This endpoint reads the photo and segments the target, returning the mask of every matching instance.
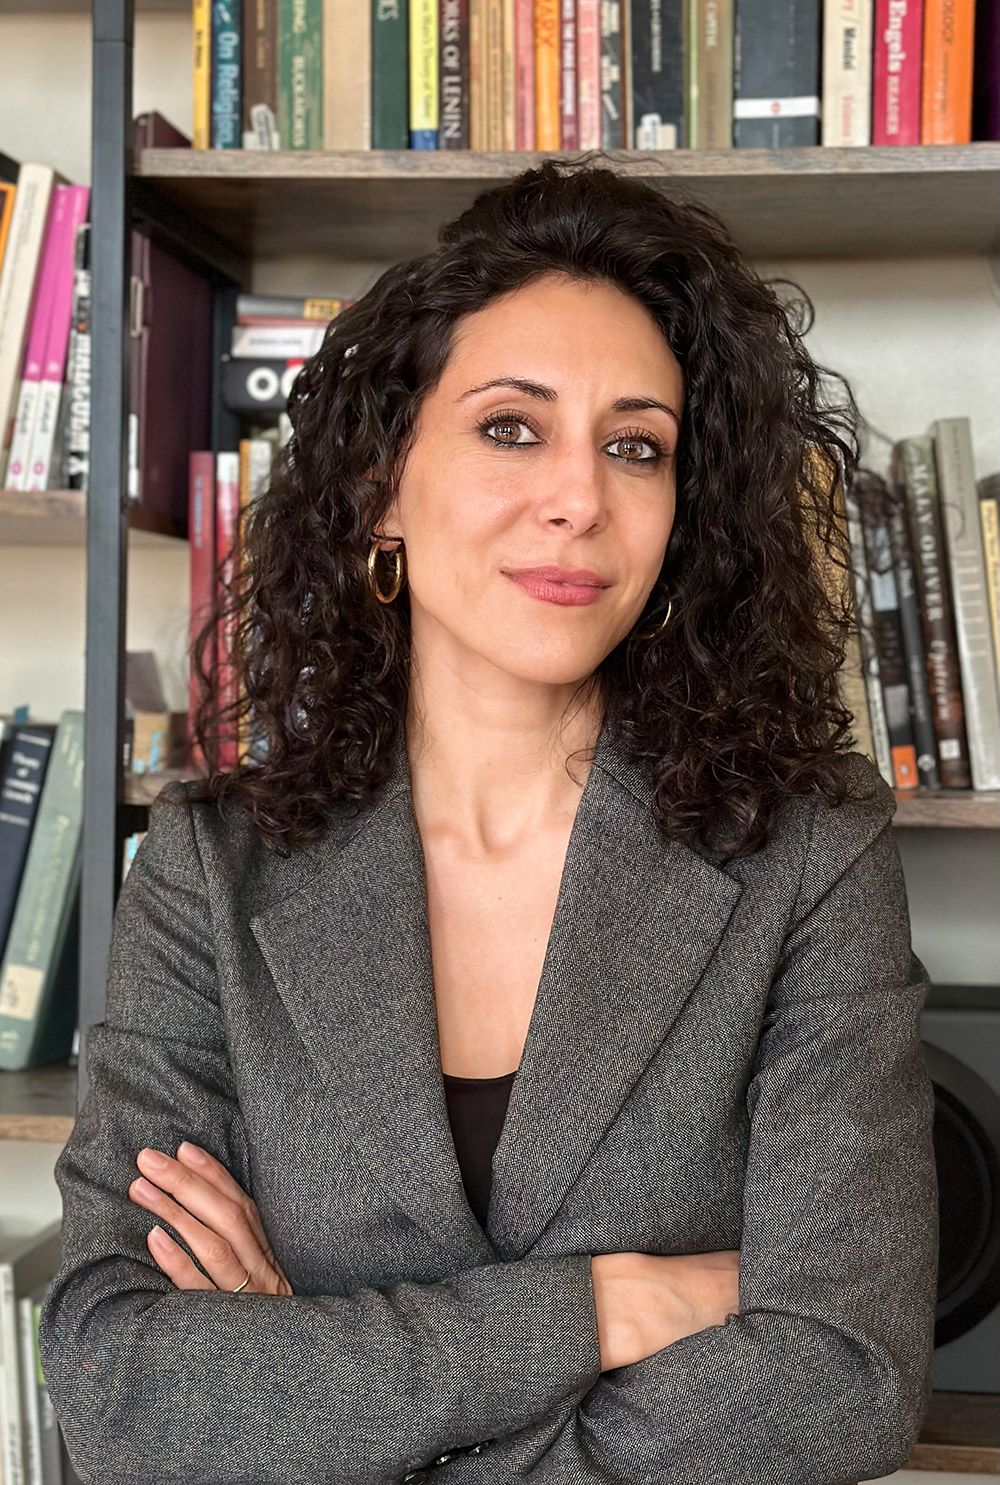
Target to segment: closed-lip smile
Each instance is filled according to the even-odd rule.
[[[576,569],[554,565],[544,565],[528,568],[503,570],[505,575],[532,598],[564,607],[588,605],[598,601],[611,585],[610,581],[598,573],[588,569]]]

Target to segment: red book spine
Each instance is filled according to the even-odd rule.
[[[920,143],[923,7],[923,0],[876,0],[874,33],[872,145],[911,145]]]
[[[210,615],[214,588],[215,558],[215,455],[210,451],[193,451],[189,457],[189,488],[188,517],[190,568],[189,651],[191,663],[189,683],[188,740],[190,766],[200,773],[208,772],[205,756],[195,740],[194,715],[200,700],[200,686],[194,661],[193,648],[198,632]],[[213,636],[207,647],[204,662],[212,675],[216,664],[216,648]]]
[[[575,150],[579,148],[579,124],[577,106],[576,40],[577,34],[576,11],[576,0],[561,0],[560,96],[561,150]]]
[[[600,0],[577,0],[577,73],[579,150],[601,149],[602,145],[601,110],[601,43]]]

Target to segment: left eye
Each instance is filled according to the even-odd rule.
[[[621,458],[631,462],[652,462],[658,459],[662,452],[660,448],[647,439],[633,436],[621,436],[605,447],[613,448],[614,444],[623,444],[633,447],[644,446],[651,452],[645,456],[637,458],[631,455],[616,454],[615,457]]]

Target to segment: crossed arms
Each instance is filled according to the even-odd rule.
[[[741,1243],[740,1312],[635,1364],[602,1374],[589,1254],[555,1256],[484,1265],[430,1284],[404,1282],[331,1298],[178,1290],[155,1265],[146,1246],[147,1215],[127,1198],[139,1148],[173,1149],[185,1137],[211,1151],[249,1193],[250,1154],[225,1046],[206,893],[188,806],[158,809],[121,891],[112,939],[106,1018],[88,1032],[89,1093],[55,1169],[64,1204],[62,1263],[43,1305],[39,1338],[42,1366],[74,1466],[87,1485],[249,1482],[259,1485],[389,1485],[456,1446],[495,1439],[481,1455],[458,1455],[432,1472],[443,1485],[501,1485],[521,1479],[552,1485],[854,1485],[902,1466],[915,1440],[929,1395],[937,1266],[937,1190],[932,1140],[933,1092],[918,1039],[927,975],[912,950],[902,873],[889,819],[845,860],[831,828],[814,842],[767,1008],[747,1097],[751,1125]]]

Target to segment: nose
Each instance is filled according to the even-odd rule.
[[[536,488],[538,516],[541,521],[570,526],[577,534],[603,524],[607,516],[607,466],[600,451],[589,440],[568,442],[548,461]]]

